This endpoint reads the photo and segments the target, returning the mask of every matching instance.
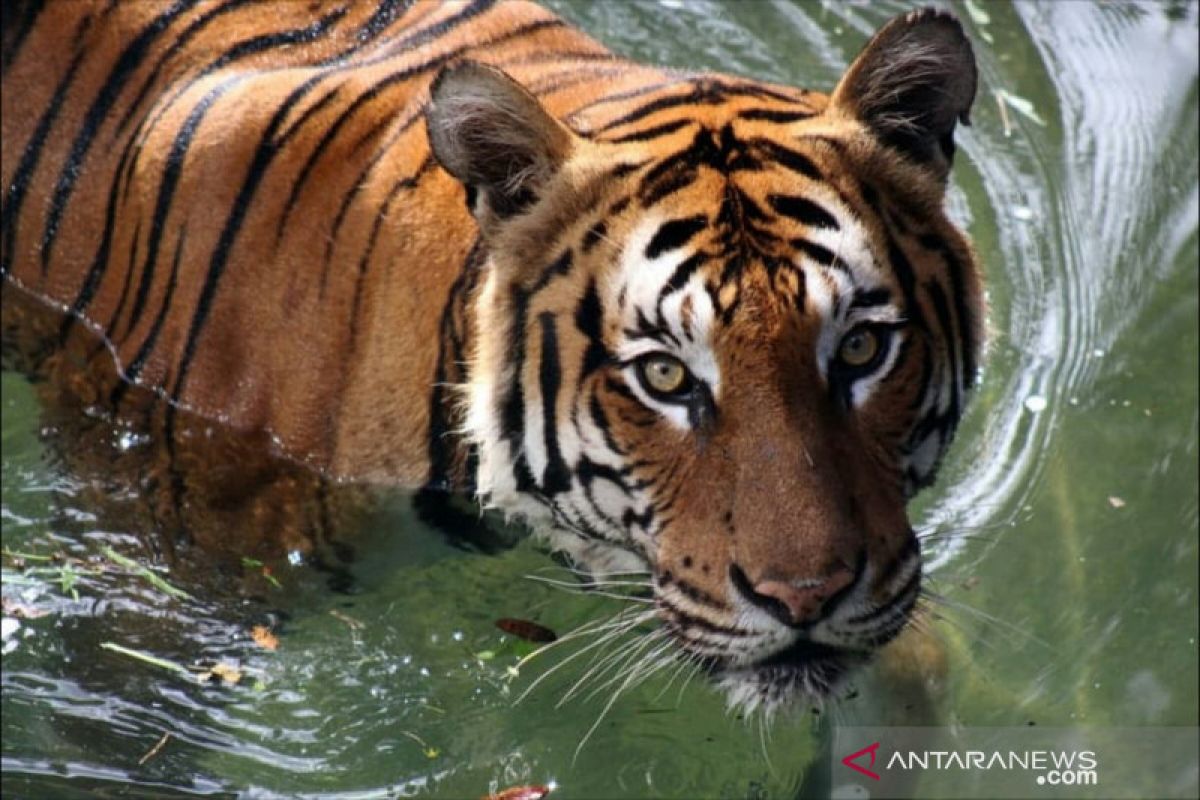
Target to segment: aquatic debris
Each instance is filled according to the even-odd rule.
[[[165,732],[153,747],[140,758],[137,763],[140,767],[148,761],[160,752],[171,737],[171,732]]]
[[[994,38],[986,28],[991,23],[991,16],[974,0],[964,0],[964,7],[968,15],[977,28],[977,32],[981,39],[990,44],[994,44]]]
[[[130,648],[111,642],[101,642],[99,647],[129,657],[147,664],[184,675],[191,679],[195,680],[195,675],[182,664],[141,651]]]
[[[278,638],[274,635],[268,627],[261,625],[257,625],[252,628],[250,632],[251,637],[256,644],[261,647],[268,650],[274,651],[278,648],[279,642]]]
[[[35,619],[46,616],[51,612],[48,610],[31,606],[8,597],[2,598],[3,615],[23,619]]]
[[[242,557],[241,562],[243,567],[254,569],[277,590],[282,590],[283,587],[281,583],[273,574],[271,568],[258,559],[247,557]]]
[[[1031,395],[1025,399],[1024,404],[1025,408],[1030,412],[1035,414],[1044,411],[1047,406],[1047,401],[1044,397],[1037,395]]]
[[[1117,496],[1109,496],[1107,499],[1110,506],[1115,509],[1119,509],[1125,507],[1126,503],[1125,500]]]
[[[1040,126],[1047,126],[1046,122],[1037,112],[1033,103],[1027,99],[1014,94],[1003,89],[997,89],[994,94],[1001,103]]]
[[[5,548],[2,555],[9,560],[9,565],[20,571],[19,575],[5,571],[0,579],[5,584],[33,586],[45,586],[47,582],[58,582],[62,595],[70,595],[73,600],[79,601],[79,594],[75,587],[82,575],[100,575],[105,570],[87,566],[83,561],[68,556],[60,551],[47,555],[15,551]],[[31,566],[28,562],[36,562],[38,566]],[[59,565],[51,567],[51,563]]]
[[[243,676],[242,672],[236,665],[225,662],[220,662],[195,676],[201,682],[206,683],[210,681],[214,678],[218,678],[223,681],[226,685],[237,685],[241,680]]]
[[[365,627],[364,623],[336,609],[330,609],[329,614],[340,621],[344,623],[353,630],[357,631]]]
[[[557,640],[557,636],[553,631],[546,627],[531,621],[511,618],[502,618],[495,621],[496,627],[509,634],[525,640],[540,643],[549,643]]]
[[[553,784],[548,785],[529,785],[512,787],[483,796],[482,800],[539,800],[549,794],[555,788]]]
[[[172,585],[148,568],[131,559],[120,554],[109,547],[103,547],[102,551],[105,557],[117,565],[129,570],[140,577],[144,579],[165,594],[183,600],[193,600],[192,596],[186,592]]]
[[[440,754],[440,750],[432,746],[418,735],[410,731],[402,730],[398,732],[416,742],[422,747],[424,755],[430,759],[437,758]]]

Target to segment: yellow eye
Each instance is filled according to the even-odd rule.
[[[867,365],[876,357],[879,352],[881,344],[879,336],[869,328],[861,327],[850,332],[842,341],[839,347],[838,357],[841,362],[850,367],[861,367]]]
[[[650,392],[666,395],[673,395],[685,392],[690,386],[690,376],[685,366],[676,358],[661,354],[653,354],[638,361],[638,369],[642,381]]]

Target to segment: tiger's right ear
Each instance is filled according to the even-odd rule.
[[[496,217],[510,217],[528,207],[569,156],[575,137],[568,128],[548,113],[531,93],[499,69],[468,60],[443,70],[431,86],[431,102],[426,113],[428,134],[434,157],[447,171],[467,187],[469,198],[476,192]],[[475,202],[472,207],[478,216],[481,210]]]
[[[977,70],[973,51],[960,23],[950,13],[928,8],[911,12],[889,22],[871,39],[846,72],[832,94],[830,106],[861,121],[882,142],[915,161],[928,166],[944,181],[954,154],[953,134],[958,121],[967,124],[977,85]]]

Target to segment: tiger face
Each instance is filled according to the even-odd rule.
[[[969,245],[941,210],[955,123],[965,119],[976,88],[973,56],[959,25],[947,15],[924,11],[892,22],[875,36],[830,96],[790,95],[723,78],[691,77],[677,91],[715,97],[711,102],[646,104],[597,134],[572,130],[545,111],[537,99],[498,70],[470,63],[449,70],[434,84],[428,125],[435,156],[465,187],[487,254],[475,307],[475,346],[464,396],[467,434],[477,451],[479,492],[486,503],[526,518],[578,564],[597,574],[649,571],[658,615],[682,648],[709,666],[738,705],[773,708],[797,698],[826,696],[844,674],[903,629],[921,592],[921,555],[905,509],[907,498],[931,481],[973,380],[982,312],[978,269]]]

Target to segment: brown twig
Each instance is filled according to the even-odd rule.
[[[139,766],[143,765],[161,751],[171,737],[171,732],[165,732],[153,747],[140,758],[138,762]]]

